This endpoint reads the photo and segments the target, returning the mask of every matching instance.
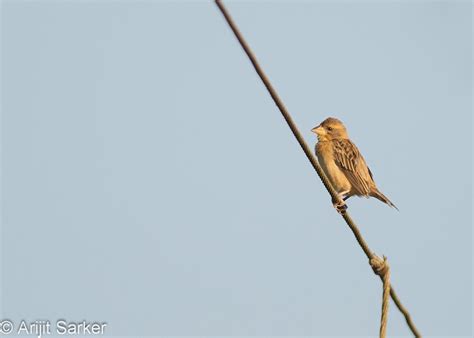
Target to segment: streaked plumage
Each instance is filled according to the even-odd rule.
[[[344,200],[352,196],[374,197],[394,208],[398,209],[388,198],[379,191],[373,179],[373,176],[363,157],[354,143],[349,138],[345,127],[341,121],[335,118],[330,117],[325,120],[318,126],[311,130],[318,135],[318,142],[316,145],[316,154],[319,162],[323,170],[341,199]],[[341,205],[334,205],[339,209]]]

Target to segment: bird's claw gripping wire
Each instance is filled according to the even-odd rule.
[[[348,207],[347,206],[345,202],[341,199],[335,200],[333,198],[332,202],[334,207],[339,214],[341,214],[341,215],[345,213]]]

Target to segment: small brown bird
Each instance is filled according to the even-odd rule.
[[[323,170],[342,201],[344,201],[354,195],[362,197],[374,197],[394,208],[398,209],[385,195],[378,190],[374,181],[373,176],[364,159],[356,146],[349,138],[345,127],[341,121],[335,118],[329,117],[311,131],[317,134],[318,140],[315,150],[318,160]],[[340,203],[333,201],[334,205],[339,212],[344,212],[347,207],[344,202]]]

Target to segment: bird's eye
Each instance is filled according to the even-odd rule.
[[[327,129],[328,131],[332,131],[333,129],[333,128],[328,126]]]

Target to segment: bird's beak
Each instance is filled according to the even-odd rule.
[[[314,133],[318,135],[323,135],[325,134],[325,130],[324,129],[321,125],[319,125],[310,130]]]

